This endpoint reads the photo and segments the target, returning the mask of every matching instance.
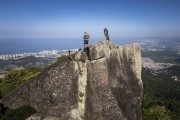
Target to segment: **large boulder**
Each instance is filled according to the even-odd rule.
[[[141,103],[143,90],[142,86],[141,73],[141,57],[140,46],[137,44],[133,44],[122,46],[115,45],[110,42],[106,40],[98,42],[90,46],[90,56],[89,60],[87,56],[82,49],[71,56],[72,60],[67,57],[61,60],[56,63],[39,75],[21,86],[17,89],[6,96],[0,102],[11,108],[16,108],[21,106],[25,104],[30,105],[35,108],[39,112],[29,118],[49,120],[54,118],[61,120],[141,120]]]

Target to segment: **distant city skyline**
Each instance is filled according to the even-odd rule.
[[[110,34],[110,38],[123,38],[146,37],[180,37],[180,0],[145,0],[147,1],[141,0],[128,1],[120,0],[88,0],[90,1],[82,0],[28,0],[0,0],[0,38],[80,38],[83,36],[83,32],[86,31],[90,34],[91,38],[100,38],[104,39],[103,29],[106,27],[108,28]]]

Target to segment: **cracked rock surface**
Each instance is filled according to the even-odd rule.
[[[36,77],[21,86],[20,87],[3,98],[1,102],[6,106],[12,108],[16,108],[21,106],[25,104],[30,105],[35,108],[39,112],[26,119],[29,120],[49,120],[53,119],[62,120],[141,120],[141,104],[143,88],[142,89],[141,70],[141,57],[140,46],[137,44],[124,45],[124,46],[115,45],[110,42],[106,40],[104,41],[100,41],[90,46],[90,60],[82,50],[72,55],[73,61],[67,57],[51,66],[45,71]]]

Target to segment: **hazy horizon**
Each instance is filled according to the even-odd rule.
[[[14,54],[30,52],[38,52],[44,50],[52,50],[54,49],[59,50],[63,50],[74,49],[83,48],[83,38],[22,38],[20,39],[16,38],[11,38],[1,39],[0,37],[0,55],[7,54]],[[113,39],[110,41],[116,44],[124,44],[133,43],[134,39]],[[91,38],[89,41],[89,43],[90,45],[104,39],[98,38]]]

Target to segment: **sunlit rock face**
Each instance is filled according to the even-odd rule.
[[[27,119],[42,119],[46,120],[54,118],[61,120],[141,120],[141,104],[143,88],[142,89],[141,70],[141,57],[140,46],[137,44],[133,44],[121,46],[115,45],[110,42],[106,40],[95,43],[90,46],[90,58],[88,59],[87,55],[81,50],[71,56],[73,60],[68,57],[64,58],[63,60],[59,61],[50,67],[38,76],[32,79],[8,95],[3,98],[1,102],[6,106],[12,108],[16,108],[21,106],[25,104],[30,105],[35,108],[39,112]]]

